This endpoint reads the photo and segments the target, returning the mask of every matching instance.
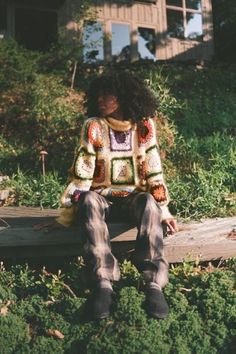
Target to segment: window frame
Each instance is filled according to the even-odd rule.
[[[133,0],[134,3],[140,3],[143,4],[141,3],[150,4],[156,4],[157,2],[157,0]]]
[[[136,25],[137,37],[137,55],[138,53],[138,31],[139,33],[138,29],[140,28],[144,28],[149,29],[154,31],[155,39],[155,51],[154,55],[155,57],[155,61],[159,60],[157,58],[157,51],[158,47],[157,42],[157,30],[155,26],[152,26],[150,25],[137,23]],[[146,58],[140,58],[140,60],[145,60],[145,59]],[[148,60],[152,61],[152,59],[146,59],[146,60]]]
[[[168,36],[168,25],[167,14],[167,10],[172,10],[177,11],[182,13],[183,17],[184,37],[182,38],[174,37],[170,37],[180,40],[188,41],[195,42],[193,41],[200,43],[198,42],[203,42],[204,38],[204,33],[203,14],[203,0],[201,0],[201,9],[199,10],[194,9],[186,7],[186,0],[182,0],[182,4],[181,8],[180,6],[171,5],[167,4],[167,1],[165,1],[166,7],[165,12],[166,10],[166,15],[167,33]],[[200,14],[202,19],[202,34],[198,37],[201,37],[198,39],[193,39],[189,38],[186,36],[187,28],[187,14],[190,13]]]

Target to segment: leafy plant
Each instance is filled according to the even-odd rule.
[[[56,172],[47,174],[45,177],[43,176],[36,177],[25,174],[19,170],[18,170],[17,174],[13,175],[11,179],[5,182],[5,186],[11,188],[12,197],[15,205],[38,206],[43,208],[47,207],[58,208],[60,205],[60,196],[63,190],[62,180],[58,176]]]
[[[1,330],[1,338],[0,345],[1,353],[50,353],[55,350],[61,353],[148,353],[190,353],[213,353],[234,354],[236,342],[235,326],[236,322],[235,278],[236,260],[232,259],[221,263],[220,267],[215,267],[211,264],[201,265],[198,261],[190,263],[186,261],[183,265],[172,265],[170,271],[170,280],[164,291],[170,307],[170,313],[166,321],[158,321],[154,319],[148,318],[143,307],[144,295],[139,289],[137,269],[127,260],[121,262],[122,278],[120,286],[116,286],[116,294],[112,314],[110,318],[99,322],[86,320],[84,311],[87,294],[81,270],[85,267],[81,262],[68,264],[60,271],[50,272],[45,269],[33,270],[27,265],[16,266],[5,269],[2,264],[0,275],[1,284],[0,295],[5,294],[2,298],[4,302],[0,305],[0,309],[5,303],[8,296],[11,301],[8,306],[8,311],[4,316],[0,314]],[[81,288],[74,294],[69,292],[65,286],[59,287],[60,281],[74,289],[78,289],[77,283]]]

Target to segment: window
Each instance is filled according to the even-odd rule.
[[[85,25],[83,33],[83,57],[84,61],[90,63],[94,63],[98,61],[102,61],[104,58],[104,49],[103,34],[103,30],[102,23],[100,22],[89,22]]]
[[[202,23],[201,0],[166,0],[167,12],[167,34],[169,37],[176,38],[194,40],[201,40],[203,36]]]
[[[131,49],[130,34],[130,30],[129,25],[126,24],[112,23],[112,43],[111,41],[112,47],[112,54],[113,58],[117,61],[130,60]]]
[[[150,28],[138,27],[138,50],[139,58],[143,59],[156,60],[155,54],[156,50],[155,30]]]

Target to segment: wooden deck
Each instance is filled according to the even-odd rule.
[[[43,221],[50,220],[59,215],[59,210],[19,207],[0,207],[0,259],[13,258],[11,257],[22,258],[65,256],[79,255],[81,251],[81,244],[79,236],[75,228],[63,229],[53,231],[49,233],[42,231],[35,231],[32,226]],[[181,262],[184,260],[194,260],[198,257],[203,261],[236,257],[236,217],[230,217],[228,218],[218,218],[205,220],[202,222],[194,223],[180,224],[180,230],[176,235],[165,238],[164,243],[166,257],[170,263]],[[114,253],[123,252],[128,252],[134,249],[136,234],[136,228],[130,225],[118,223],[113,223],[109,225],[112,242],[112,249]]]

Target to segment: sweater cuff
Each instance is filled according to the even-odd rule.
[[[82,193],[79,189],[76,189],[73,193],[71,197],[71,203],[74,204],[78,203],[79,200]]]
[[[76,215],[76,208],[72,206],[73,207],[67,208],[62,208],[62,210],[59,216],[59,217],[56,218],[56,221],[60,224],[66,227],[72,226],[75,221]]]
[[[173,215],[170,212],[167,206],[160,206],[162,214],[161,212],[161,222],[162,222],[167,219],[173,219]]]

